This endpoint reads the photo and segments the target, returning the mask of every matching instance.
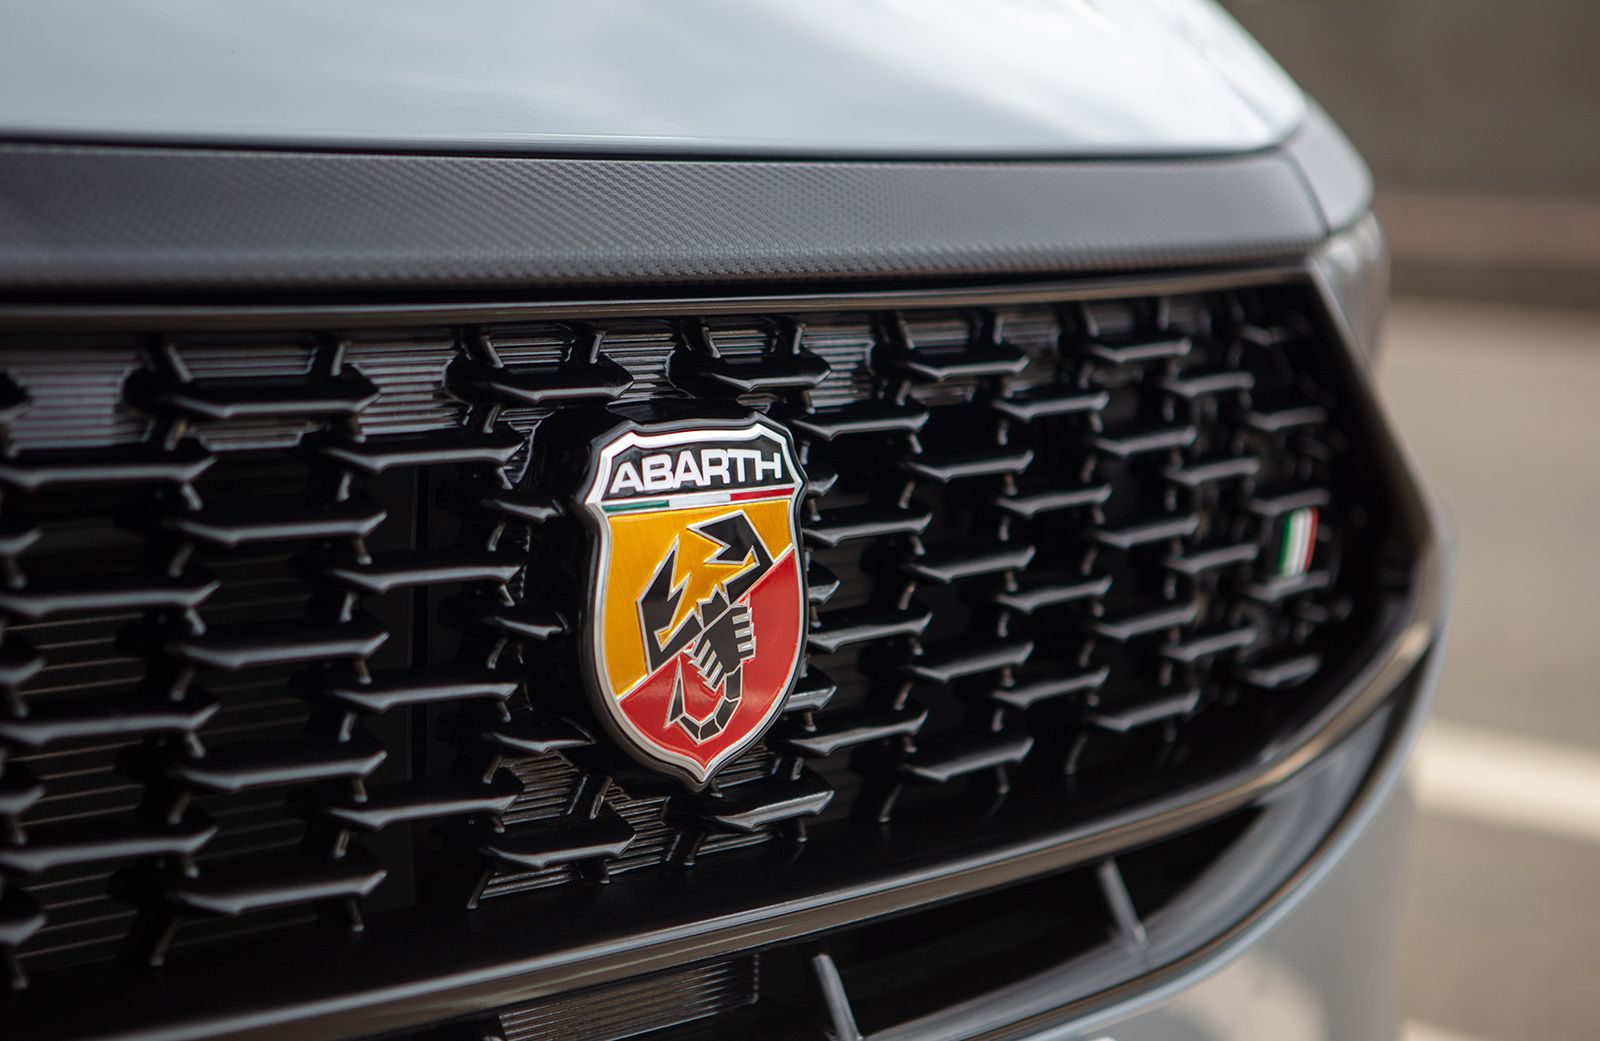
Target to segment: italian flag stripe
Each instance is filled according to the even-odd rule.
[[[1291,512],[1283,521],[1276,571],[1277,578],[1291,578],[1301,576],[1308,571],[1314,554],[1318,515],[1317,508],[1305,507]]]
[[[786,498],[793,494],[795,488],[791,486],[730,492],[724,491],[686,494],[645,500],[632,500],[602,505],[603,511],[609,514],[645,510],[671,510],[730,503],[782,498]]]

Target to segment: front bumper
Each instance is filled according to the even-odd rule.
[[[1036,1038],[1066,1041],[1243,1041],[1270,1037],[1282,1041],[1322,1041],[1326,1039],[1389,1039],[1398,1035],[1399,1019],[1395,989],[1394,935],[1399,904],[1398,881],[1414,809],[1409,792],[1402,787],[1380,799],[1367,823],[1322,878],[1234,958],[1220,960],[1180,986],[1065,1029],[1042,1032]]]

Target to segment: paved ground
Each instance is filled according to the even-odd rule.
[[[1417,771],[1423,811],[1408,877],[1403,939],[1403,996],[1415,1039],[1467,1038],[1488,1041],[1591,1041],[1600,1036],[1600,827],[1600,397],[1600,314],[1400,300],[1393,309],[1380,380],[1402,430],[1455,517],[1460,543],[1455,624],[1436,711],[1439,724],[1424,736]]]

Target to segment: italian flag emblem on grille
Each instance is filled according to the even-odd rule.
[[[1278,550],[1274,575],[1279,578],[1292,578],[1302,576],[1309,570],[1315,550],[1315,539],[1318,522],[1318,510],[1313,507],[1304,507],[1289,513],[1281,523]]]

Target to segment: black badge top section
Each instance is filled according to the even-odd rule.
[[[616,457],[601,494],[602,502],[654,495],[673,495],[719,491],[740,491],[794,486],[799,480],[779,443],[763,438],[733,445],[726,439],[713,436],[703,439],[686,439],[683,443],[669,446],[627,448]]]

